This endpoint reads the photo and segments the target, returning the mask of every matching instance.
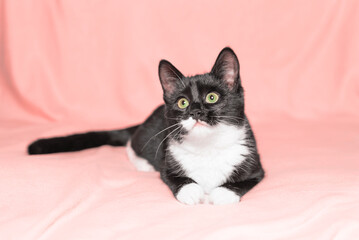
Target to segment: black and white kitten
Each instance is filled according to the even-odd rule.
[[[244,99],[239,72],[239,62],[234,52],[229,48],[224,48],[220,53],[210,73],[190,77],[186,77],[170,63],[163,59],[159,65],[159,75],[164,94],[164,104],[157,108],[144,123],[125,129],[110,131],[94,132],[54,138],[37,140],[28,147],[28,154],[40,154],[76,151],[103,145],[122,146],[127,145],[127,152],[130,160],[139,170],[146,171],[156,170],[160,172],[162,179],[180,202],[191,205],[208,201],[213,204],[227,204],[239,202],[241,197],[263,179],[264,175],[252,130],[244,111]]]

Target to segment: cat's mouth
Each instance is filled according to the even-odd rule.
[[[194,127],[208,127],[209,125],[209,124],[203,121],[199,120],[198,119],[194,125]]]
[[[210,126],[207,122],[200,120],[196,120],[191,117],[187,119],[182,121],[181,123],[184,128],[188,131],[192,130],[193,129],[200,129],[205,128]]]

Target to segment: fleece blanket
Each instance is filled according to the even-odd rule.
[[[359,234],[359,1],[302,1],[84,1],[22,1],[0,0],[0,239],[349,239],[357,239]],[[79,152],[32,156],[26,154],[26,146],[34,139],[86,131],[122,128],[143,121],[155,107],[162,103],[162,92],[157,75],[158,61],[163,58],[170,60],[183,74],[192,75],[209,71],[219,51],[226,46],[232,47],[239,57],[246,102],[246,112],[253,126],[266,175],[265,179],[242,198],[239,204],[223,206],[203,205],[187,206],[177,202],[156,172],[137,172],[127,158],[124,148],[106,146]]]

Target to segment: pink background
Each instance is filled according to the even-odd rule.
[[[150,239],[157,237],[168,239],[264,239],[352,239],[359,235],[359,1],[340,1],[131,1],[0,1],[0,239],[133,239],[143,237]],[[237,205],[219,207],[206,205],[192,207],[184,206],[176,201],[156,173],[139,173],[129,163],[123,148],[102,147],[76,153],[41,156],[27,156],[25,150],[28,143],[36,138],[96,129],[109,129],[122,127],[141,122],[157,106],[162,103],[162,93],[157,74],[158,61],[163,58],[169,60],[186,75],[202,73],[210,70],[220,50],[226,46],[232,47],[237,54],[241,64],[241,74],[246,96],[246,111],[254,127],[267,177]]]

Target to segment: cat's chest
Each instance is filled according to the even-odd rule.
[[[208,193],[214,188],[226,182],[236,167],[244,161],[244,155],[249,153],[248,149],[245,145],[245,128],[238,128],[224,125],[210,130],[213,132],[208,132],[202,135],[201,132],[195,132],[191,133],[184,139],[182,143],[174,143],[170,144],[169,149],[174,158],[185,172],[187,176],[191,178],[195,181]]]

